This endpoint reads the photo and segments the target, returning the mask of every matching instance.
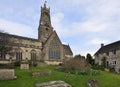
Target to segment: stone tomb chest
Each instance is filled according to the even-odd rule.
[[[0,69],[0,80],[8,80],[15,79],[14,73],[14,69]]]

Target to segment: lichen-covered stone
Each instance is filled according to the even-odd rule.
[[[63,81],[49,81],[51,82],[38,83],[37,82],[36,87],[73,87],[67,83],[66,83]]]
[[[20,69],[29,69],[29,63],[27,62],[22,62],[20,65]]]
[[[14,73],[14,69],[0,69],[0,80],[7,80],[14,79],[15,78]]]
[[[34,77],[43,76],[47,76],[51,75],[51,71],[50,70],[48,71],[40,71],[32,72],[32,76]]]
[[[88,87],[99,87],[98,82],[97,80],[89,79],[87,82]]]

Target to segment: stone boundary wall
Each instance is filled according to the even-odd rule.
[[[63,62],[55,61],[46,61],[44,62],[48,65],[58,65],[62,63]]]
[[[7,64],[11,62],[8,60],[0,60],[0,64]]]
[[[14,73],[14,69],[0,69],[0,80],[7,80],[14,79],[15,78]]]

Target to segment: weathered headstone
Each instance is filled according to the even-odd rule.
[[[98,82],[97,80],[89,79],[87,82],[88,87],[99,87]]]
[[[21,61],[20,68],[21,69],[29,69],[29,63],[25,61],[23,61],[22,63]]]
[[[63,81],[49,81],[51,82],[38,83],[37,82],[36,87],[73,87],[67,83],[66,83]]]
[[[34,77],[43,76],[47,76],[51,75],[51,71],[49,70],[45,70],[47,71],[38,71],[32,72],[32,76]]]

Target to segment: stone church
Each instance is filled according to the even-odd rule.
[[[6,53],[2,50],[0,50],[0,63],[7,63],[11,58],[13,62],[14,61],[23,61],[27,59],[32,61],[33,60],[38,62],[41,61],[41,60],[50,65],[51,64],[57,64],[62,63],[64,59],[68,59],[73,57],[73,54],[71,49],[69,45],[62,44],[62,43],[56,32],[53,28],[51,22],[50,12],[50,8],[47,8],[46,3],[43,4],[45,5],[41,7],[41,15],[38,28],[38,39],[31,38],[20,36],[3,33],[0,33],[0,37],[1,43],[2,41],[1,39],[3,39],[2,36],[6,36],[13,42],[11,46],[12,46],[12,50],[10,51],[14,54],[12,56],[7,53]],[[9,46],[9,44],[6,45]]]

